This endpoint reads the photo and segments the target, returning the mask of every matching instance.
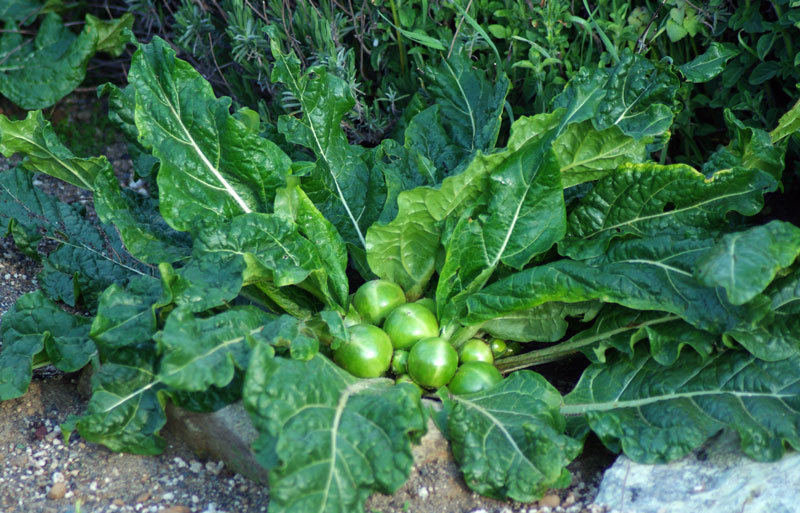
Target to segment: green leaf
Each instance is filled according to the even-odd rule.
[[[84,440],[104,445],[113,451],[141,454],[160,454],[165,446],[165,441],[157,434],[166,423],[165,402],[163,387],[155,378],[153,370],[154,352],[136,348],[117,355],[121,361],[104,363],[92,376],[92,396],[83,416],[69,416],[62,428],[67,437],[75,428]]]
[[[425,420],[417,392],[409,385],[393,386],[390,380],[358,380],[319,354],[307,362],[276,357],[268,344],[258,344],[254,350],[246,377],[244,391],[244,403],[261,435],[253,447],[259,460],[269,471],[270,511],[306,513],[362,512],[365,499],[373,492],[393,493],[407,480],[413,462],[410,444],[424,432]]]
[[[17,153],[21,153],[26,157],[22,166],[31,171],[43,173],[58,178],[78,187],[88,190],[94,190],[94,181],[97,176],[105,171],[111,172],[111,166],[105,157],[78,158],[60,142],[50,122],[46,120],[40,111],[33,111],[28,113],[24,120],[13,121],[0,114],[0,150],[7,158]]]
[[[487,188],[488,173],[502,161],[502,157],[478,155],[462,173],[446,178],[438,189],[422,187],[400,193],[398,197],[398,215],[392,222],[385,225],[376,223],[367,230],[367,257],[371,270],[380,277],[398,283],[404,290],[410,300],[421,296],[435,269],[437,255],[442,251],[439,242],[442,222],[451,215],[458,216]]]
[[[754,67],[748,79],[749,85],[759,85],[771,79],[777,75],[781,68],[781,63],[777,61],[763,61]]]
[[[134,55],[128,78],[136,93],[135,120],[140,142],[161,161],[158,176],[160,211],[166,222],[176,230],[193,232],[205,226],[217,224],[242,213],[266,211],[271,207],[276,188],[283,186],[291,164],[288,157],[275,145],[248,128],[229,113],[231,99],[215,98],[210,84],[186,62],[175,58],[175,53],[165,41],[155,36],[150,44],[141,46]]]
[[[699,83],[703,83],[712,79],[721,73],[725,68],[726,62],[740,54],[740,50],[733,45],[728,43],[724,43],[712,42],[703,54],[682,65],[676,67],[683,75],[688,82]]]
[[[113,283],[123,285],[136,276],[147,276],[151,272],[130,256],[123,247],[116,231],[110,226],[98,226],[87,218],[81,206],[65,204],[33,187],[31,174],[18,168],[0,174],[0,220],[12,219],[29,232],[37,231],[46,239],[58,244],[57,248],[45,256],[43,272],[39,275],[39,285],[53,299],[62,300],[73,307],[81,296],[86,306],[93,310],[100,293]]]
[[[102,353],[128,346],[134,346],[150,340],[157,330],[156,310],[170,302],[162,296],[162,284],[150,276],[133,278],[125,287],[114,284],[108,287],[100,296],[97,313],[92,322],[90,336],[97,344]]]
[[[749,127],[737,119],[730,109],[724,109],[724,115],[725,121],[731,135],[731,143],[716,153],[725,152],[732,157],[735,164],[749,168],[759,169],[772,175],[776,180],[780,180],[784,167],[785,148],[780,146],[774,146],[770,134],[761,129]]]
[[[2,344],[0,355],[0,400],[12,399],[24,395],[30,383],[34,359],[38,354],[45,361],[49,361],[60,370],[67,372],[74,372],[84,367],[97,352],[96,348],[88,337],[91,320],[85,317],[67,313],[50,300],[41,291],[37,291],[22,295],[3,317],[0,327],[0,340]]]
[[[606,69],[582,69],[569,82],[562,93],[554,99],[553,108],[566,108],[559,132],[569,124],[591,119],[597,129],[602,130],[617,125],[627,135],[637,140],[647,137],[663,136],[673,122],[673,106],[679,83],[677,78],[671,71],[657,67],[648,59],[625,48],[617,65]]]
[[[173,262],[187,258],[191,250],[191,239],[187,234],[175,231],[167,225],[158,213],[158,204],[157,200],[140,196],[128,190],[122,191],[116,178],[109,166],[100,171],[95,179],[94,203],[96,212],[101,221],[115,226],[127,250],[140,261],[153,264],[164,262]]]
[[[763,194],[776,190],[777,184],[771,176],[755,169],[734,168],[719,171],[708,178],[691,167],[681,164],[666,166],[648,164],[626,165],[599,181],[570,213],[567,236],[559,244],[559,253],[579,260],[601,255],[613,239],[672,233],[704,237],[709,233],[727,226],[726,215],[733,210],[744,215],[755,215],[763,207]]]
[[[96,51],[106,53],[113,57],[117,57],[121,56],[130,40],[125,34],[125,30],[133,30],[134,18],[133,14],[129,12],[117,19],[105,21],[97,18],[89,14],[86,15],[86,23],[94,28],[98,35]]]
[[[440,112],[442,107],[438,104],[434,104],[414,116],[409,122],[404,134],[404,144],[410,154],[409,156],[418,158],[417,169],[425,172],[421,176],[426,179],[427,185],[434,185],[440,183],[445,174],[457,168],[462,162],[465,157],[464,150],[452,141],[446,130]],[[428,179],[428,175],[432,175],[433,180]]]
[[[619,127],[613,126],[603,130],[596,130],[590,120],[576,124],[572,124],[553,142],[553,149],[557,156],[561,167],[561,179],[564,189],[585,182],[600,179],[625,163],[640,163],[646,161],[648,154],[646,148],[649,138],[637,140],[624,134]]]
[[[584,261],[560,260],[528,269],[501,279],[469,297],[467,303],[469,313],[463,321],[470,325],[481,323],[516,311],[525,310],[550,301],[578,302],[596,299],[616,303],[634,309],[664,311],[678,315],[695,327],[719,334],[731,329],[752,327],[767,314],[769,299],[759,295],[746,305],[736,306],[725,300],[721,289],[703,287],[692,274],[697,261],[714,243],[714,239],[696,239],[679,236],[662,235],[640,240],[634,239],[616,242],[602,257]]]
[[[476,151],[488,152],[494,148],[500,128],[502,112],[509,85],[507,77],[501,74],[496,80],[489,80],[484,72],[473,67],[469,59],[459,54],[454,54],[451,58],[442,60],[438,66],[426,68],[425,77],[428,81],[426,88],[439,108],[442,124],[451,141],[465,152],[465,156],[474,155]]]
[[[604,363],[608,360],[606,354],[610,348],[629,357],[633,357],[636,344],[643,340],[649,340],[650,355],[661,365],[668,366],[674,364],[684,347],[692,347],[704,360],[712,353],[718,338],[710,333],[692,327],[674,315],[656,311],[640,311],[608,305],[601,313],[590,328],[573,336],[563,344],[580,350],[594,363]]]
[[[222,259],[243,258],[246,265],[243,278],[245,284],[256,283],[262,281],[272,282],[278,287],[285,287],[291,285],[300,285],[330,306],[338,305],[329,291],[326,267],[315,245],[299,233],[297,225],[285,217],[275,214],[252,213],[234,218],[231,222],[199,233],[197,237],[194,250],[197,255],[212,253],[219,254]]]
[[[59,7],[60,0],[48,0],[44,6],[40,0],[6,0],[0,7],[0,18],[7,21],[22,22],[26,25],[31,23],[38,14],[48,12],[49,8]]]
[[[725,289],[728,299],[732,304],[741,305],[752,299],[766,288],[780,270],[790,266],[800,254],[800,229],[788,223],[776,220],[744,231],[724,235],[718,243],[698,261],[695,276],[705,285],[711,287],[719,286]]]
[[[580,453],[581,443],[565,435],[566,421],[559,411],[562,400],[561,396],[541,375],[528,371],[520,371],[513,374],[492,388],[481,393],[459,396],[443,397],[447,419],[447,436],[450,440],[453,453],[468,486],[480,494],[499,499],[511,499],[522,502],[530,502],[541,498],[549,488],[567,486],[570,476],[565,466]]]
[[[159,265],[163,289],[168,296],[175,305],[193,312],[199,312],[228,303],[238,295],[243,285],[243,277],[246,267],[245,260],[242,255],[214,252],[195,255],[188,263],[176,271],[169,263],[163,263]]]
[[[0,39],[0,59],[3,63],[0,68],[0,93],[23,109],[30,110],[45,108],[54,104],[73,90],[84,80],[88,61],[95,53],[99,37],[96,25],[89,23],[85,24],[82,32],[77,37],[65,27],[59,15],[52,12],[45,16],[34,39],[24,40],[15,23],[6,24],[5,30]]]
[[[378,221],[385,223],[389,222],[397,216],[397,197],[400,192],[422,185],[435,185],[441,181],[440,177],[442,173],[435,168],[433,163],[424,156],[402,146],[392,139],[385,139],[373,152],[373,168],[378,170],[383,174],[386,184],[386,195],[385,204]],[[406,137],[410,132],[406,130]]]
[[[784,114],[779,120],[778,125],[769,133],[773,144],[777,144],[784,139],[800,130],[800,100],[797,101],[789,111]]]
[[[370,170],[361,158],[359,149],[349,144],[341,125],[343,117],[353,107],[354,102],[346,82],[322,69],[314,69],[315,78],[301,73],[299,61],[294,56],[282,53],[277,41],[273,39],[271,44],[275,63],[272,73],[272,81],[284,83],[303,109],[302,119],[282,115],[278,123],[279,130],[292,142],[311,149],[318,159],[310,177],[303,183],[303,189],[323,214],[337,229],[345,241],[359,248],[365,248],[364,231],[377,219],[384,201],[385,191],[381,174],[376,170]]]
[[[170,314],[163,330],[156,336],[162,355],[157,378],[174,389],[190,391],[203,391],[211,386],[226,387],[233,379],[236,367],[242,370],[247,369],[250,353],[249,338],[262,331],[273,317],[265,312],[254,307],[238,307],[206,318],[197,318],[189,311],[177,309]]]
[[[459,302],[452,300],[463,292],[467,294],[482,287],[500,263],[519,270],[535,256],[546,251],[564,235],[566,228],[566,217],[558,162],[547,144],[549,138],[544,134],[528,142],[519,150],[505,154],[504,160],[492,170],[487,191],[488,198],[485,211],[468,211],[461,215],[449,240],[445,245],[447,251],[436,292],[437,307],[440,323],[444,325],[461,316]]]
[[[349,284],[346,273],[347,263],[347,250],[344,242],[335,227],[323,216],[301,188],[291,181],[285,189],[279,189],[276,196],[275,210],[276,214],[286,216],[296,224],[300,233],[304,236],[315,246],[327,274],[328,286],[335,302],[343,309],[348,300]]]
[[[800,446],[798,432],[800,404],[800,356],[775,362],[764,362],[743,351],[728,351],[716,354],[704,361],[694,352],[684,352],[673,366],[664,367],[643,351],[638,351],[634,359],[616,358],[603,365],[593,365],[587,368],[574,390],[565,397],[564,414],[585,413],[592,429],[608,447],[621,449],[633,460],[646,463],[660,463],[680,458],[697,447],[722,428],[735,429],[739,434],[743,451],[749,456],[760,461],[775,461],[785,453],[785,443],[796,449]]]
[[[567,317],[583,316],[583,322],[587,322],[596,314],[601,304],[592,302],[571,304],[553,301],[525,310],[514,312],[491,320],[482,325],[480,329],[494,337],[509,340],[524,342],[555,342],[561,339],[566,333],[568,326]]]

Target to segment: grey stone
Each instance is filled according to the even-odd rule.
[[[191,412],[168,403],[166,411],[168,420],[167,428],[177,435],[199,456],[217,461],[223,461],[229,469],[262,484],[267,484],[267,471],[259,465],[250,447],[258,435],[246,411],[241,403],[234,403],[212,413],[201,413]]]
[[[741,451],[738,434],[723,431],[699,449],[681,459],[668,464],[648,465],[635,463],[623,455],[605,472],[595,504],[610,507],[613,513],[685,513],[692,512],[715,513],[796,513],[800,507],[800,453],[789,452],[780,461],[768,463],[751,460]]]

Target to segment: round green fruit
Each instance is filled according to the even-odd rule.
[[[388,334],[395,349],[409,349],[417,341],[425,338],[436,337],[439,333],[438,323],[434,315],[425,307],[416,303],[400,305],[387,316],[383,326],[384,331]]]
[[[369,324],[360,324],[348,328],[349,336],[349,341],[343,343],[334,353],[334,361],[340,366],[355,376],[361,378],[373,378],[381,376],[389,369],[392,357],[393,351],[390,339],[381,329]]]
[[[482,340],[480,339],[471,339],[464,343],[459,350],[459,358],[462,363],[477,361],[486,362],[491,364],[494,360],[494,356],[491,347]]]
[[[436,305],[435,301],[431,298],[422,298],[418,300],[413,304],[418,304],[423,306],[429,310],[436,316]]]
[[[400,305],[406,303],[405,295],[402,289],[395,283],[384,280],[372,280],[361,285],[353,296],[353,303],[356,310],[360,315],[364,322],[376,325],[380,325],[389,313]]]
[[[456,395],[470,394],[480,392],[490,388],[504,379],[499,370],[490,363],[477,361],[464,363],[459,367],[448,386],[449,391]]]
[[[493,339],[490,344],[491,350],[495,358],[499,358],[505,353],[507,349],[507,345],[505,341],[501,339]]]
[[[512,356],[517,355],[522,353],[523,347],[521,343],[515,341],[507,342],[507,348],[505,354],[504,352],[504,357]]]
[[[395,350],[393,356],[392,360],[391,365],[392,372],[396,375],[404,375],[407,371],[408,351],[404,350]]]
[[[449,342],[439,337],[433,337],[418,341],[410,350],[408,361],[408,373],[416,383],[424,387],[436,389],[446,385],[452,378],[458,366],[458,354]]]

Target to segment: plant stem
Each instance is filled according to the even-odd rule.
[[[633,324],[598,334],[587,338],[573,339],[542,349],[498,360],[494,365],[503,373],[509,373],[513,371],[558,360],[574,354],[583,348],[589,346],[618,334],[628,331],[637,330],[642,327],[664,323],[680,319],[674,315],[664,315],[666,316],[644,322]]]
[[[395,0],[390,0],[390,5],[392,13],[393,21],[395,26],[398,43],[399,59],[400,61],[401,71],[404,76],[406,73],[406,68],[405,53],[404,49],[403,40],[400,31],[400,24],[395,3]]]

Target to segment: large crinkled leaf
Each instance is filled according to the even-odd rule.
[[[92,396],[84,414],[80,416],[70,415],[62,426],[65,436],[75,429],[86,441],[102,444],[114,451],[142,454],[160,454],[165,446],[165,441],[158,434],[166,423],[165,400],[163,393],[164,385],[155,379],[154,368],[155,355],[153,351],[139,348],[124,350],[116,356],[116,361],[104,363],[92,376]]]
[[[269,470],[270,512],[321,513],[343,513],[364,512],[364,500],[373,492],[393,493],[407,480],[413,462],[410,444],[424,432],[425,424],[418,393],[409,385],[393,386],[391,380],[358,380],[320,354],[306,362],[275,357],[273,347],[259,343],[254,350],[244,386],[244,402],[261,436],[254,446],[258,460]]]
[[[280,116],[278,127],[289,141],[311,149],[318,159],[309,179],[304,182],[303,188],[322,213],[337,229],[345,241],[362,250],[366,244],[364,234],[367,228],[377,219],[384,204],[385,188],[382,175],[376,170],[370,170],[361,157],[361,149],[350,145],[341,126],[343,117],[353,106],[354,102],[346,82],[322,69],[315,69],[316,78],[301,72],[299,60],[282,52],[277,41],[272,39],[272,48],[275,64],[272,73],[272,81],[284,83],[300,105],[303,117]]]
[[[770,133],[770,137],[773,143],[776,144],[788,137],[796,133],[800,130],[800,100],[798,100],[789,111],[784,114],[779,120],[778,125]]]
[[[40,291],[22,295],[3,317],[0,326],[0,340],[2,348],[0,352],[0,400],[12,399],[24,395],[30,383],[34,359],[45,362],[51,362],[59,369],[66,372],[74,372],[86,365],[97,350],[89,338],[90,319],[65,312]]]
[[[126,13],[118,19],[106,21],[99,19],[87,13],[86,20],[87,24],[94,26],[98,34],[98,39],[95,51],[107,53],[113,57],[119,57],[123,52],[130,39],[125,33],[127,29],[132,31],[135,19],[133,13]]]
[[[690,326],[675,315],[656,311],[640,311],[608,305],[601,313],[590,328],[571,337],[564,345],[581,351],[594,363],[606,363],[607,353],[611,348],[629,357],[633,357],[635,345],[642,340],[648,340],[651,355],[659,364],[667,366],[672,365],[685,347],[690,347],[704,358],[711,354],[719,338],[708,332]]]
[[[108,102],[109,118],[123,133],[128,142],[128,151],[136,174],[140,176],[150,176],[158,164],[158,159],[144,149],[138,141],[138,131],[135,124],[135,91],[134,86],[130,84],[122,89],[111,83],[105,83],[98,88],[98,96],[108,95]]]
[[[201,318],[196,317],[189,311],[178,309],[172,312],[167,320],[163,329],[155,338],[162,354],[157,378],[174,389],[190,391],[202,391],[213,385],[220,388],[228,385],[234,377],[236,368],[246,370],[250,354],[249,338],[263,330],[273,316],[255,307],[237,307],[209,317]]]
[[[49,13],[44,18],[34,39],[25,39],[14,23],[6,24],[6,29],[0,38],[0,58],[3,62],[3,67],[0,71],[0,93],[19,106],[27,110],[39,109],[51,106],[70,92],[84,80],[87,65],[89,60],[95,52],[99,34],[95,25],[87,23],[80,35],[76,36],[65,27],[59,15],[55,13]]]
[[[763,206],[763,195],[776,189],[777,183],[771,176],[756,169],[735,168],[716,172],[710,179],[689,166],[680,164],[667,166],[651,163],[626,165],[596,183],[593,188],[570,213],[567,236],[559,243],[559,253],[577,259],[590,258],[601,254],[613,239],[632,236],[639,237],[668,233],[681,234],[685,236],[702,236],[726,226],[726,216],[731,210],[746,215],[755,215]]]
[[[522,342],[555,342],[561,339],[566,333],[568,326],[567,317],[582,317],[582,322],[588,322],[596,315],[602,304],[598,302],[574,303],[564,303],[553,301],[525,310],[515,312],[493,319],[482,325],[480,329],[497,338]]]
[[[437,256],[443,250],[439,244],[442,222],[451,215],[458,216],[487,189],[488,174],[502,161],[502,157],[477,155],[463,172],[445,179],[439,188],[421,187],[400,193],[398,197],[398,216],[387,225],[373,224],[367,232],[367,257],[371,270],[382,278],[398,283],[406,292],[410,300],[421,296],[435,269]]]
[[[409,150],[392,139],[385,139],[372,152],[373,168],[378,170],[383,174],[386,185],[386,194],[385,203],[380,216],[378,222],[387,223],[394,219],[398,213],[397,197],[400,192],[424,185],[434,186],[441,181],[441,170],[437,169],[431,161],[414,150]]]
[[[469,293],[482,287],[500,263],[520,270],[535,256],[546,251],[562,237],[566,230],[566,217],[558,162],[549,147],[547,134],[525,143],[519,150],[506,153],[503,160],[492,170],[489,181],[485,208],[470,209],[463,213],[445,246],[447,251],[444,265],[441,271],[436,293],[437,308],[441,324],[446,324],[462,315],[458,302],[452,300],[463,293]]]
[[[645,138],[638,140],[624,134],[618,126],[612,126],[603,130],[596,130],[591,121],[571,125],[553,142],[553,150],[557,156],[561,167],[561,179],[563,187],[570,187],[585,182],[599,179],[626,163],[640,163],[645,161],[648,154],[646,148],[649,139]]]
[[[343,308],[346,304],[349,291],[349,284],[346,272],[347,266],[347,249],[342,238],[334,226],[323,216],[301,188],[291,179],[285,189],[279,189],[276,195],[275,210],[276,214],[286,216],[296,224],[300,233],[306,237],[315,247],[324,265],[328,280],[328,287],[335,302]]]
[[[691,239],[680,236],[662,235],[616,242],[605,254],[596,259],[584,261],[560,260],[527,269],[497,281],[469,297],[467,303],[469,314],[462,322],[472,325],[551,301],[577,302],[596,299],[620,304],[629,308],[644,310],[657,310],[676,314],[695,327],[719,334],[732,329],[753,327],[769,310],[769,299],[761,294],[745,305],[734,305],[725,299],[722,289],[704,287],[693,275],[697,260],[713,246],[714,239]]]
[[[143,197],[129,190],[122,190],[110,167],[100,171],[95,178],[95,189],[94,198],[95,210],[101,221],[115,226],[127,250],[140,261],[153,264],[164,262],[173,262],[187,258],[191,251],[191,238],[186,233],[173,230],[158,213],[158,201],[148,197]]]
[[[42,237],[58,244],[57,248],[43,258],[44,269],[39,277],[39,285],[52,299],[61,300],[73,307],[81,296],[86,306],[94,310],[96,300],[102,291],[113,283],[123,285],[136,276],[150,275],[150,271],[130,256],[123,247],[116,231],[110,226],[99,226],[87,218],[80,205],[68,205],[32,186],[32,174],[17,168],[0,174],[0,219],[6,221],[12,220],[31,233],[37,233]]]
[[[42,14],[60,6],[62,0],[48,0],[43,4],[41,0],[5,0],[0,7],[0,19],[7,21],[21,22],[25,25],[30,24],[38,14]]]
[[[171,301],[177,306],[193,312],[201,312],[230,302],[238,295],[243,285],[243,277],[246,267],[246,263],[243,255],[218,252],[195,254],[184,266],[176,270],[168,263],[159,264],[163,289]]]
[[[267,281],[273,283],[278,287],[285,287],[291,285],[301,285],[308,288],[309,292],[316,294],[320,300],[330,305],[337,305],[336,301],[329,291],[326,267],[315,245],[299,233],[298,226],[284,215],[252,213],[234,218],[231,222],[204,231],[198,234],[194,251],[196,255],[217,253],[222,258],[233,259],[239,257],[243,258],[246,266],[243,278],[245,284]]]
[[[160,211],[166,222],[176,230],[193,232],[205,226],[217,224],[243,213],[269,211],[276,188],[283,186],[291,164],[289,158],[273,143],[263,138],[229,113],[231,100],[227,98],[216,99],[209,83],[187,63],[175,57],[175,53],[165,41],[155,36],[150,44],[140,46],[134,56],[128,78],[136,93],[135,121],[140,141],[161,162],[158,177]]]
[[[709,81],[721,73],[725,68],[727,61],[740,54],[740,50],[734,45],[729,43],[724,43],[712,42],[703,54],[682,65],[676,67],[683,75],[688,82],[701,83]]]
[[[559,411],[562,401],[561,395],[541,376],[530,371],[521,371],[511,375],[496,386],[476,394],[446,397],[442,394],[447,414],[447,433],[453,453],[468,486],[480,494],[500,499],[511,499],[522,502],[529,502],[539,499],[549,488],[564,487],[569,484],[570,475],[565,466],[580,453],[581,444],[576,440],[564,435],[566,420]]]
[[[771,307],[772,315],[765,318],[754,328],[746,330],[732,330],[725,334],[725,342],[735,341],[759,359],[770,361],[776,361],[800,354],[800,306],[800,268],[796,268],[784,276],[777,279],[770,284],[765,293],[771,300]]]
[[[725,289],[729,302],[738,305],[743,304],[764,291],[779,271],[791,265],[800,254],[800,229],[789,223],[776,220],[744,231],[726,234],[698,261],[695,274],[702,284],[711,287],[719,286]]]
[[[494,148],[500,128],[503,107],[510,83],[504,74],[493,80],[487,79],[485,72],[474,68],[471,61],[466,57],[457,53],[448,59],[443,59],[438,66],[429,66],[425,72],[426,89],[438,107],[438,114],[445,132],[452,144],[443,146],[446,153],[455,147],[460,154],[454,160],[456,165],[478,151],[489,152]],[[413,126],[408,126],[412,133],[406,132],[406,140],[419,141],[419,137],[413,132]],[[428,158],[437,164],[441,161],[436,155],[428,154]],[[411,149],[422,146],[421,142],[411,144]],[[454,168],[445,168],[446,173]]]
[[[674,98],[677,92],[679,81],[672,72],[655,66],[650,60],[626,49],[615,66],[603,69],[581,69],[570,81],[563,92],[554,99],[553,107],[567,109],[561,125],[562,129],[569,124],[591,119],[596,128],[602,130],[616,125],[626,134],[638,140],[648,137],[663,136],[672,124]]]
[[[780,180],[784,167],[785,146],[774,144],[770,134],[764,130],[747,126],[735,117],[731,109],[724,109],[725,122],[731,135],[731,141],[727,146],[716,151],[709,159],[703,168],[704,173],[709,175],[715,171],[729,167],[741,167],[759,169],[773,176],[776,180]]]
[[[587,368],[574,390],[565,397],[564,414],[585,414],[593,431],[612,449],[621,448],[632,460],[649,463],[667,462],[682,457],[722,428],[735,430],[740,434],[742,450],[749,456],[760,461],[773,461],[784,455],[786,443],[796,450],[800,447],[800,415],[800,357],[796,356],[776,362],[764,362],[743,351],[727,351],[713,355],[704,361],[695,352],[684,352],[672,367],[664,367],[642,350],[633,359],[621,358],[610,359],[605,365],[593,365]]]
[[[92,321],[90,335],[102,353],[124,347],[147,343],[157,331],[156,310],[169,302],[163,296],[162,283],[157,279],[148,276],[134,278],[124,287],[114,284],[108,287],[99,298],[97,313]]]
[[[404,145],[407,149],[433,165],[435,183],[440,183],[446,172],[456,169],[465,157],[465,150],[454,143],[448,135],[443,125],[440,111],[441,105],[435,104],[413,116],[404,133]]]
[[[23,167],[31,171],[43,173],[58,178],[83,189],[94,190],[94,181],[97,175],[106,170],[110,171],[111,166],[105,156],[86,158],[77,157],[60,142],[50,122],[45,119],[41,111],[33,111],[28,113],[24,120],[13,121],[0,114],[0,151],[6,158],[18,153],[24,154]]]

